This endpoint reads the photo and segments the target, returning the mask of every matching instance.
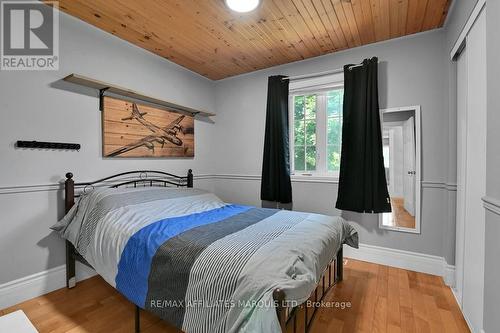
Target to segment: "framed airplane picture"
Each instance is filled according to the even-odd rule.
[[[103,137],[103,156],[108,157],[194,157],[194,117],[171,111],[116,98],[105,96],[103,103],[102,121]]]

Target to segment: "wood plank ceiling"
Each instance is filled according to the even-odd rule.
[[[441,27],[444,23],[451,0],[262,0],[262,4],[252,13],[238,14],[229,10],[223,0],[59,0],[60,9],[95,26],[211,79],[216,80],[252,71],[334,52],[345,49]]]

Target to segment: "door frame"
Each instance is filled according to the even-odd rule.
[[[403,182],[403,189],[404,207],[410,215],[415,216],[415,212],[416,208],[415,205],[416,201],[415,196],[416,179],[414,174],[409,177],[410,181],[409,183],[410,189],[409,191],[406,187],[407,183],[406,178],[407,180],[409,170],[413,171],[415,169],[416,159],[416,149],[410,152],[414,153],[413,156],[409,155],[407,150],[408,144],[406,139],[410,138],[410,146],[412,145],[416,148],[415,127],[415,117],[413,116],[407,119],[404,123],[403,128],[403,152],[404,150],[403,162],[404,176],[405,178]],[[407,133],[408,128],[414,132],[412,133]],[[407,194],[413,200],[407,200]],[[406,159],[408,155],[410,159],[408,162]],[[407,168],[411,165],[411,169]]]
[[[414,111],[415,121],[415,150],[416,154],[415,159],[415,169],[416,173],[415,178],[415,229],[403,227],[389,226],[384,226],[382,214],[379,214],[379,228],[387,230],[417,234],[421,234],[421,185],[422,181],[421,176],[422,175],[421,160],[421,105],[415,105],[413,106],[397,107],[393,108],[381,109],[379,110],[381,131],[383,130],[383,114],[386,113],[410,111]]]
[[[388,133],[389,135],[389,139],[388,137],[389,143],[389,192],[391,196],[394,192],[395,184],[395,176],[394,169],[393,167],[395,158],[394,157],[395,149],[394,144],[394,129],[391,128]]]

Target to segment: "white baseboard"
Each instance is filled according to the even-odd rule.
[[[449,286],[453,286],[454,282],[455,266],[447,264],[443,257],[413,252],[364,244],[359,244],[359,249],[354,249],[348,246],[344,246],[344,256],[360,260],[409,270],[426,273],[443,277],[444,282]]]
[[[454,285],[454,266],[447,264],[443,257],[434,256],[425,254],[382,247],[364,244],[360,244],[360,249],[354,249],[347,246],[344,247],[344,256],[365,261],[421,272],[441,276],[449,287]],[[64,287],[66,286],[65,273],[65,264],[55,268],[0,285],[0,309],[5,308]],[[94,271],[83,265],[77,263],[77,280],[80,281],[96,275]]]
[[[452,293],[459,307],[460,309],[461,307],[461,296],[459,292],[455,288],[454,286],[453,288],[451,288]]]
[[[66,271],[65,264],[57,267],[22,278],[0,285],[0,309],[8,307],[33,298],[37,297],[66,286]],[[93,276],[96,274],[93,270],[84,265],[77,263],[76,269],[77,275],[77,281],[84,280]]]
[[[446,263],[445,272],[445,274],[443,278],[446,285],[452,287],[452,289],[455,285],[455,267],[454,265],[450,265]]]
[[[466,323],[471,333],[484,333],[484,331],[482,329],[481,332],[475,332],[472,327],[470,320],[468,318],[467,314],[463,311],[462,307],[461,296],[455,288],[452,288],[452,292],[463,316]]]

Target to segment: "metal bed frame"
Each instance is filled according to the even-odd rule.
[[[65,188],[65,208],[66,214],[72,208],[76,199],[90,188],[101,187],[115,188],[122,187],[182,187],[193,188],[193,171],[189,169],[186,176],[180,176],[160,171],[148,170],[143,170],[124,172],[90,182],[75,183],[71,172],[66,173]],[[310,310],[306,305],[292,306],[287,302],[285,292],[277,287],[273,293],[277,316],[283,333],[289,333],[308,332],[318,307],[314,306]],[[323,273],[321,278],[315,289],[311,294],[308,300],[312,302],[321,302],[329,289],[342,280],[343,276],[343,252],[342,245],[337,253]],[[76,262],[78,261],[93,269],[91,265],[80,255],[71,242],[66,240],[66,282],[67,288],[74,288],[76,284]],[[135,305],[135,332],[140,333],[140,307]]]

